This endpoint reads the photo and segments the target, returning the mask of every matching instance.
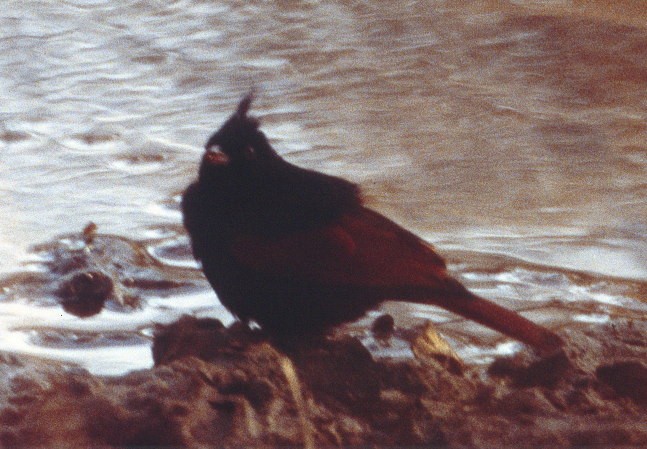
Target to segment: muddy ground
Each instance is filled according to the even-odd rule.
[[[469,366],[444,355],[417,352],[416,360],[376,360],[355,337],[339,336],[323,341],[295,342],[270,342],[259,333],[236,325],[228,329],[215,320],[185,317],[175,324],[157,329],[153,351],[156,367],[119,377],[98,377],[79,369],[62,367],[7,355],[0,358],[0,440],[2,447],[271,447],[355,447],[370,448],[415,447],[484,448],[647,447],[647,324],[621,320],[611,324],[591,324],[560,332],[568,344],[565,350],[542,359],[525,350],[487,365]]]

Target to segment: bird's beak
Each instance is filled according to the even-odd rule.
[[[222,151],[219,143],[221,139],[220,133],[215,133],[209,139],[205,146],[205,159],[209,164],[216,165],[223,165],[228,164],[230,160],[229,156]]]
[[[230,159],[221,149],[219,144],[220,138],[219,132],[211,136],[207,143],[205,145],[205,151],[204,160],[212,165],[224,165],[229,163]]]
[[[230,160],[229,156],[224,153],[220,151],[207,150],[204,156],[204,161],[211,165],[220,166],[229,164]]]

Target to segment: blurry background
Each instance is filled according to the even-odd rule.
[[[276,148],[291,162],[348,178],[362,185],[368,204],[434,243],[449,260],[453,271],[471,288],[554,328],[574,322],[605,321],[618,314],[644,319],[647,290],[647,13],[643,0],[604,1],[526,0],[389,2],[368,0],[249,2],[205,0],[166,1],[6,0],[0,18],[0,269],[6,275],[44,269],[30,246],[80,231],[91,220],[104,232],[140,242],[158,262],[196,268],[186,250],[175,260],[166,259],[160,248],[187,248],[178,208],[179,194],[194,177],[205,140],[233,110],[241,97],[253,87],[259,92],[253,109]],[[96,372],[113,373],[150,365],[149,340],[153,323],[170,321],[183,313],[227,317],[206,285],[188,298],[146,298],[141,308],[131,313],[105,312],[86,321],[72,316],[44,297],[21,295],[13,280],[5,283],[0,299],[0,350],[81,364]],[[494,334],[489,349],[481,349],[480,329],[428,307],[386,305],[402,325],[428,318],[449,323],[440,327],[465,354],[485,354],[504,341]]]

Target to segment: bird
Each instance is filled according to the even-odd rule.
[[[188,186],[182,195],[181,206],[184,226],[190,238],[192,252],[222,304],[241,322],[258,324],[266,334],[280,338],[294,338],[326,334],[342,324],[355,321],[387,300],[411,302],[438,306],[484,325],[530,346],[540,353],[552,353],[563,346],[563,340],[554,332],[471,292],[449,273],[445,262],[432,245],[364,204],[359,186],[347,180],[292,164],[279,155],[260,128],[260,120],[248,114],[254,96],[250,93],[240,101],[236,110],[208,140],[200,162],[197,179]]]

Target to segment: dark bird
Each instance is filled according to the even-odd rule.
[[[207,142],[197,180],[188,187],[181,200],[184,224],[191,238],[193,254],[201,263],[204,273],[223,304],[239,319],[246,322],[255,321],[270,335],[281,336],[322,334],[340,324],[356,320],[385,300],[397,300],[436,305],[480,323],[530,345],[541,352],[549,352],[561,346],[561,339],[554,333],[492,302],[474,295],[448,274],[445,262],[428,243],[376,212],[364,206],[358,186],[343,179],[298,167],[281,158],[259,129],[259,121],[247,115],[252,99],[248,95],[240,103],[237,110]]]

